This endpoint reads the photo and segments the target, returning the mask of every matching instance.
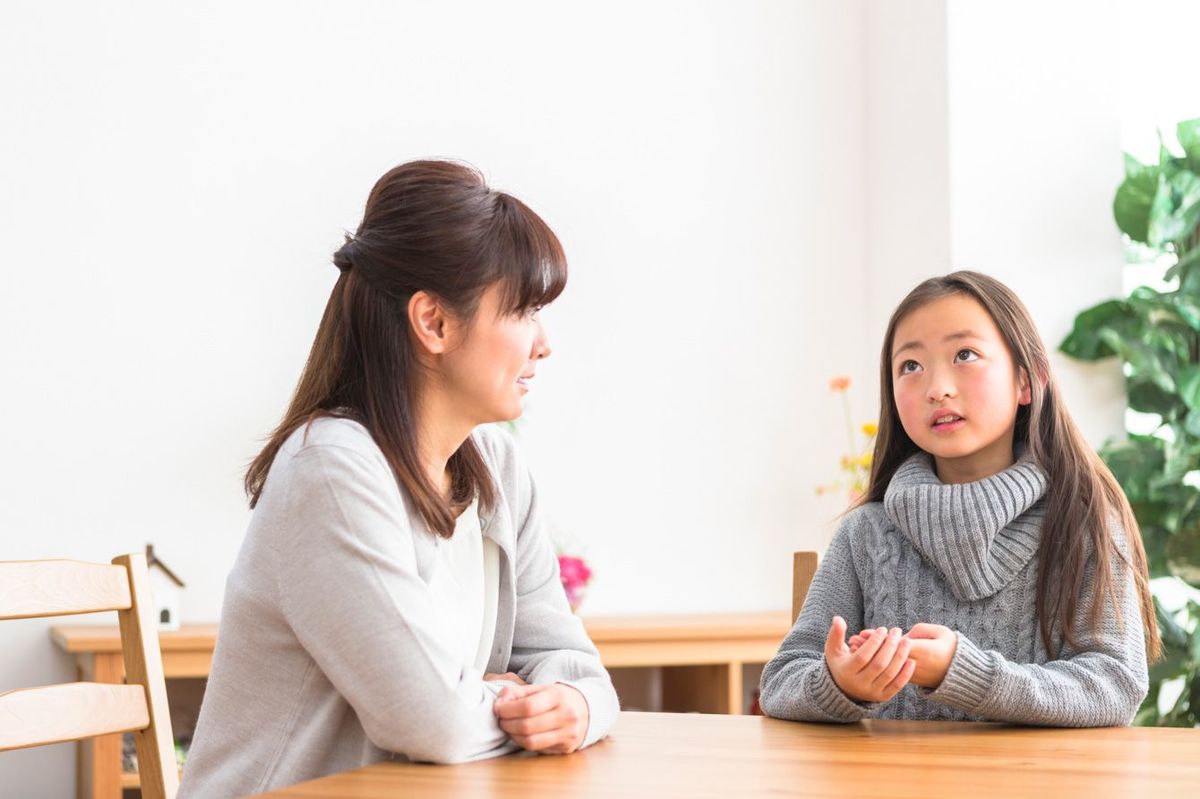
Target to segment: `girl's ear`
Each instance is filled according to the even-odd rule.
[[[418,291],[410,298],[407,309],[410,326],[416,339],[424,350],[435,355],[444,353],[447,348],[447,315],[436,297],[424,291]]]
[[[1018,401],[1020,405],[1028,405],[1032,403],[1031,388],[1028,372],[1023,368],[1019,369],[1018,392]]]

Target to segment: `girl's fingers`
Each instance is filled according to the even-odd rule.
[[[911,642],[906,639],[900,637],[890,662],[875,679],[874,684],[878,686],[888,686],[901,671],[907,662],[911,644]]]
[[[883,641],[863,673],[867,677],[873,682],[877,681],[880,674],[888,669],[892,662],[901,638],[900,631],[894,628],[883,637]]]
[[[885,697],[889,699],[901,690],[909,683],[914,673],[916,666],[916,662],[910,659],[906,661],[900,671],[896,676],[882,691]]]
[[[907,632],[907,637],[915,639],[935,639],[939,637],[942,629],[945,629],[940,625],[925,623],[917,623]]]
[[[825,644],[825,652],[828,659],[844,654],[845,646],[846,621],[840,616],[836,616],[832,619]]]
[[[851,670],[856,673],[866,668],[887,638],[885,628],[877,628],[874,634],[859,647],[852,657]]]

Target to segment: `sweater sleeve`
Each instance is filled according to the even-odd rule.
[[[368,737],[379,747],[420,761],[459,762],[495,756],[516,749],[501,729],[491,709],[498,687],[484,682],[480,673],[461,668],[439,619],[431,592],[417,571],[412,529],[387,465],[344,446],[312,446],[299,451],[287,466],[287,519],[279,529],[286,537],[276,541],[277,587],[282,612],[301,644],[358,716]]]
[[[576,689],[585,697],[589,712],[588,729],[581,747],[591,745],[608,734],[618,716],[619,702],[610,678],[580,619],[570,609],[561,582],[557,557],[543,528],[534,483],[528,471],[514,455],[511,442],[507,442],[512,467],[515,471],[519,489],[514,494],[517,536],[515,625],[510,668],[529,684],[563,683]]]
[[[799,721],[856,722],[870,715],[880,705],[873,703],[860,703],[844,694],[833,679],[824,657],[825,640],[833,617],[839,615],[846,619],[848,636],[861,631],[863,623],[862,591],[850,548],[850,528],[856,517],[846,518],[821,562],[795,625],[783,642],[778,653],[763,669],[760,691],[760,704],[766,714],[776,718]]]
[[[944,680],[935,690],[922,692],[931,700],[991,720],[1044,726],[1085,727],[1128,725],[1147,694],[1149,678],[1139,600],[1132,569],[1114,552],[1111,568],[1111,583],[1118,598],[1119,619],[1110,600],[1095,596],[1094,566],[1088,566],[1074,629],[1077,646],[1064,642],[1058,658],[1043,664],[1015,663],[993,650],[983,650],[963,634],[957,632],[957,648]],[[1106,606],[1097,629],[1090,628],[1089,619],[1094,602],[1103,602]],[[1116,530],[1117,541],[1123,545],[1124,537]]]

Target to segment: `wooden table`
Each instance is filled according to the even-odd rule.
[[[662,700],[663,710],[726,713],[742,713],[742,664],[765,663],[775,652],[790,626],[788,611],[766,613],[584,618],[584,623],[606,667],[663,667]],[[52,627],[53,642],[76,658],[79,680],[118,683],[125,678],[118,627],[73,625]],[[124,788],[138,787],[137,775],[121,773],[121,736],[115,735],[79,742],[77,761],[78,799],[120,799]],[[183,625],[179,631],[159,633],[166,678],[208,677],[217,633],[216,624]]]
[[[853,725],[798,724],[759,717],[623,712],[610,738],[578,754],[560,757],[514,756],[455,766],[380,763],[261,795],[273,799],[381,799],[404,796],[494,799],[538,799],[542,797],[643,797],[647,799],[806,796],[969,797],[1134,797],[1138,799],[1195,796],[1200,792],[1200,731],[1174,728],[1117,728],[1062,730],[948,722],[869,721]]]

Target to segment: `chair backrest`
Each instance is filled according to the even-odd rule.
[[[112,565],[63,560],[0,562],[0,620],[108,611],[118,611],[126,676],[126,685],[78,682],[0,692],[0,751],[45,745],[115,733],[132,732],[136,738],[142,796],[146,799],[174,799],[179,784],[160,649],[144,553],[134,553],[113,558]]]
[[[793,585],[791,617],[794,624],[797,619],[817,568],[818,560],[817,552],[811,551],[796,551],[793,555]]]

